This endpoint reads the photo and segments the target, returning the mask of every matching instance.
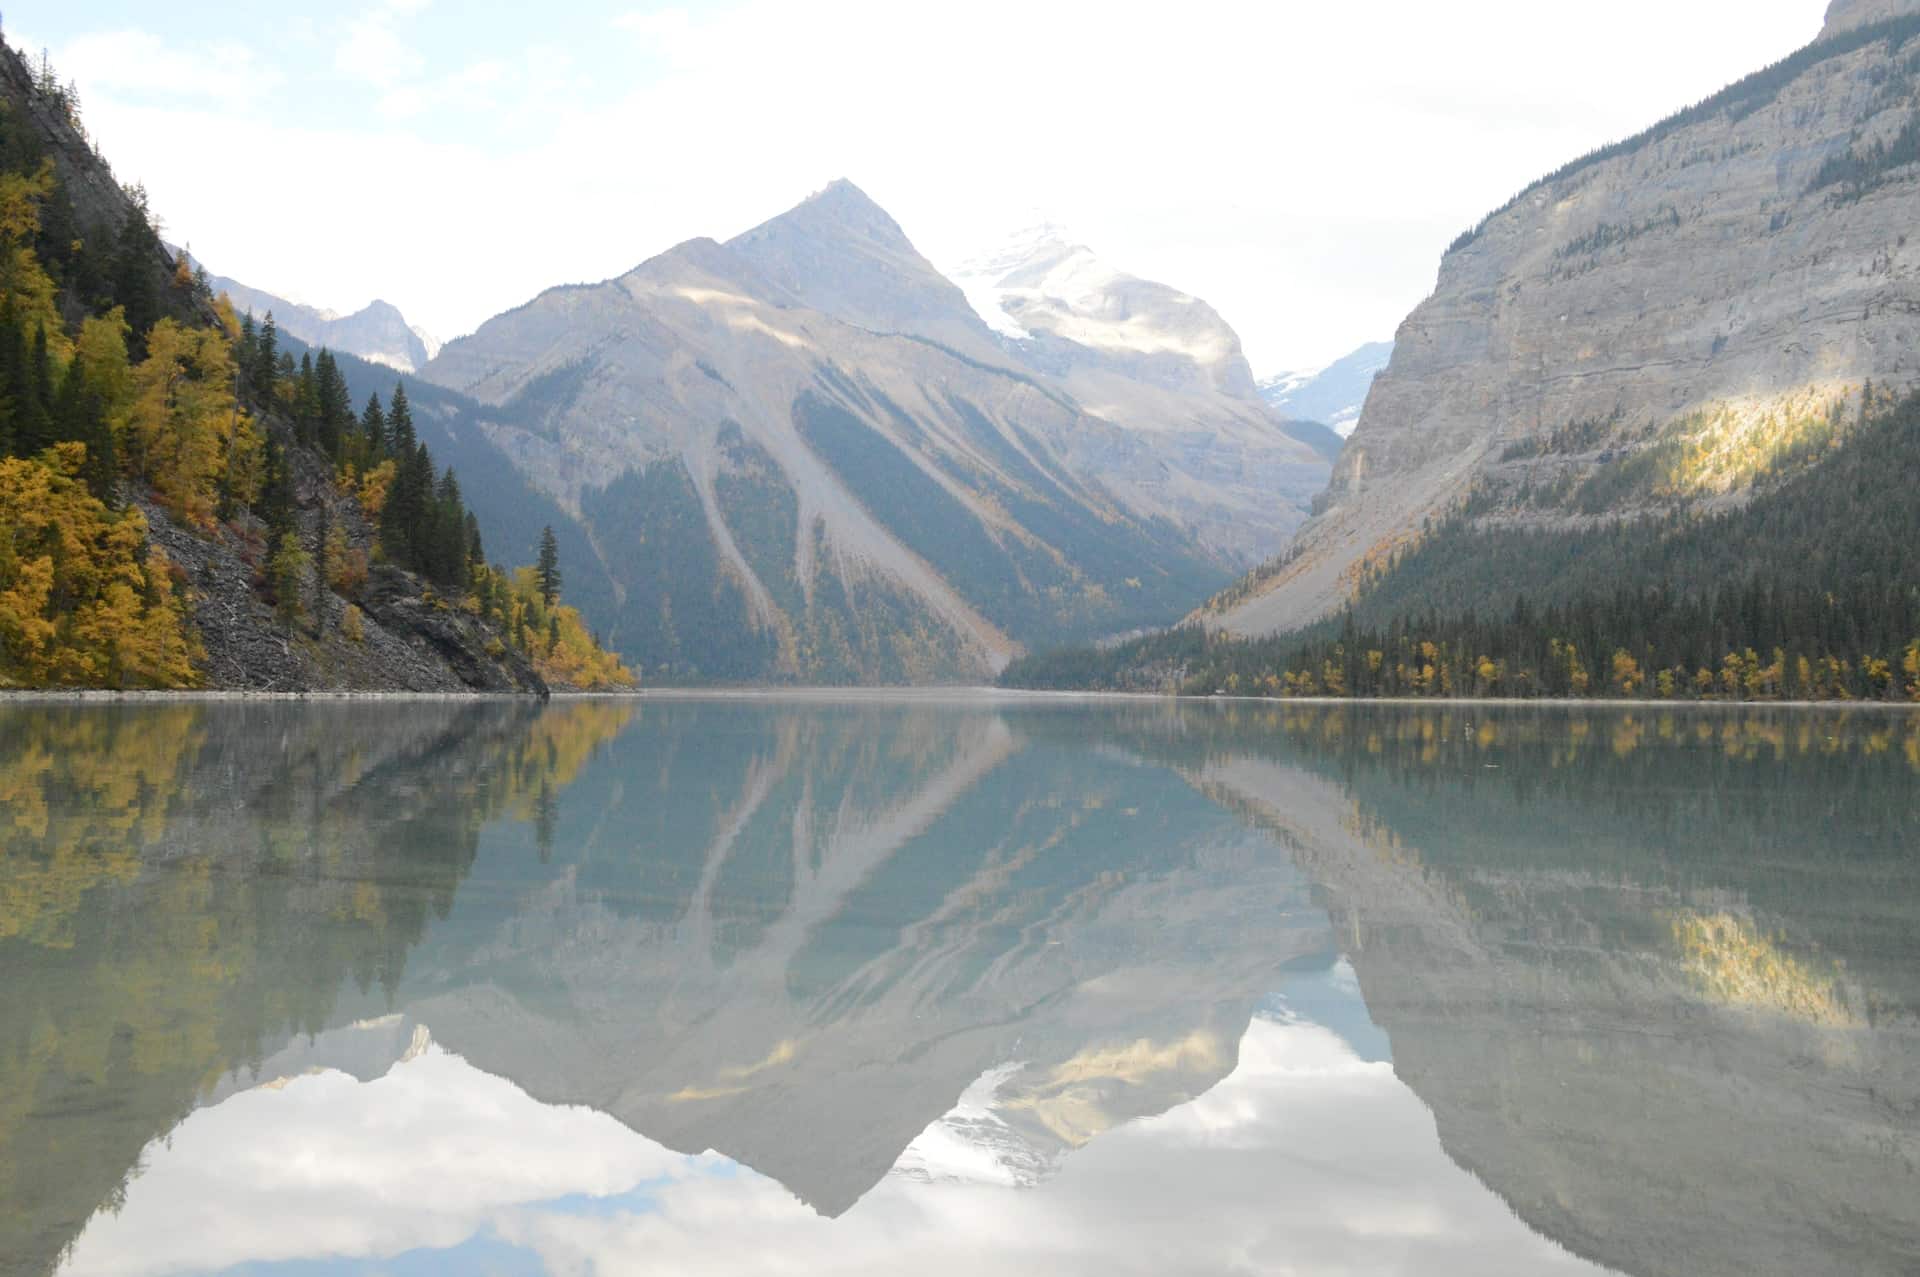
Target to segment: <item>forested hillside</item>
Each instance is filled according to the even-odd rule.
[[[1180,690],[1201,694],[1372,696],[1602,696],[1719,699],[1920,700],[1920,508],[1911,485],[1920,468],[1920,394],[1892,402],[1869,391],[1754,476],[1752,500],[1712,512],[1684,506],[1663,517],[1548,528],[1475,525],[1472,504],[1376,569],[1347,614],[1299,634],[1248,642],[1191,627],[1112,649],[1043,654],[1010,667],[1005,682],[1024,687]],[[1505,600],[1475,609],[1470,600]]]
[[[490,564],[454,472],[440,469],[416,434],[403,389],[356,412],[334,357],[281,350],[270,319],[258,326],[212,293],[205,276],[165,251],[141,190],[121,190],[80,130],[77,100],[44,63],[36,71],[0,48],[0,441],[0,687],[182,688],[191,687],[544,690],[543,676],[582,687],[630,681],[553,592]]]

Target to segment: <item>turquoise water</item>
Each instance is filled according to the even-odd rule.
[[[37,1274],[310,1273],[1912,1273],[1920,1256],[1920,719],[1868,712],[1448,710],[873,697],[565,703],[195,704],[0,708],[0,1271]]]

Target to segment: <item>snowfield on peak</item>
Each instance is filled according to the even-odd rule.
[[[1042,332],[1094,349],[1146,355],[1173,353],[1207,366],[1238,358],[1239,342],[1206,304],[1188,294],[1120,272],[1053,222],[1043,222],[1012,235],[996,249],[963,263],[950,273],[982,320],[996,331],[1021,339]]]

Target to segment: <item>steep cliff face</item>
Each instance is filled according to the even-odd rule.
[[[1292,561],[1209,619],[1236,634],[1289,630],[1337,608],[1352,592],[1358,566],[1412,536],[1478,486],[1486,516],[1554,521],[1573,514],[1565,497],[1591,476],[1652,445],[1682,441],[1706,459],[1659,491],[1625,482],[1602,517],[1655,506],[1676,495],[1738,498],[1736,457],[1782,445],[1782,424],[1873,383],[1907,384],[1920,370],[1920,241],[1909,238],[1920,197],[1920,4],[1840,0],[1821,41],[1633,139],[1586,157],[1532,187],[1459,241],[1442,262],[1437,290],[1402,326],[1390,365],[1373,384],[1360,424],[1337,466],[1322,512],[1300,535]]]
[[[1911,0],[1832,0],[1827,12],[1824,26],[1820,38],[1824,39],[1856,28],[1908,15],[1914,12],[1915,7]]]

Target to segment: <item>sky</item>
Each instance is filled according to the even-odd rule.
[[[150,4],[150,0],[17,0],[4,6],[4,36],[18,48],[49,51],[58,74],[77,83],[86,125],[123,181],[143,181],[168,234],[219,273],[304,303],[350,311],[379,296],[445,340],[555,285],[611,278],[688,237],[737,235],[843,176],[880,202],[935,264],[953,267],[1043,214],[1118,267],[1206,298],[1238,329],[1257,374],[1316,367],[1393,330],[1431,290],[1447,242],[1530,181],[1578,154],[1636,131],[1811,40],[1825,0],[1617,0],[1600,8],[1519,0],[1319,0],[719,0],[683,4],[612,0],[360,0]]]
[[[1528,1229],[1505,1202],[1446,1156],[1431,1113],[1385,1062],[1362,1061],[1336,1033],[1315,1024],[1256,1019],[1239,1045],[1235,1072],[1203,1096],[1163,1114],[1112,1128],[1066,1158],[1055,1176],[1025,1191],[983,1175],[924,1182],[890,1174],[838,1220],[820,1217],[780,1184],[716,1154],[684,1157],[589,1109],[542,1105],[517,1087],[435,1046],[366,1084],[339,1072],[309,1073],[243,1092],[193,1114],[146,1150],[122,1210],[98,1213],[78,1240],[61,1277],[157,1277],[186,1272],[226,1272],[232,1277],[334,1277],[462,1271],[506,1273],[879,1274],[1262,1272],[1430,1273],[1438,1277],[1595,1277],[1602,1272]]]

